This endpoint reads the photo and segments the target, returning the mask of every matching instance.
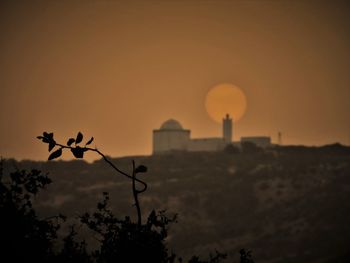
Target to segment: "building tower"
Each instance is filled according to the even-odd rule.
[[[224,141],[226,144],[230,144],[232,141],[232,127],[233,123],[232,122],[232,118],[229,117],[229,114],[226,114],[226,116],[223,120],[223,137]]]

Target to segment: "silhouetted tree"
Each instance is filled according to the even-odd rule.
[[[142,165],[135,167],[135,163],[136,162],[132,161],[132,172],[133,173],[129,174],[121,170],[116,166],[100,151],[96,148],[87,147],[93,142],[94,138],[92,137],[86,142],[84,146],[81,145],[83,139],[83,135],[80,131],[75,138],[69,138],[65,146],[64,145],[55,141],[53,133],[43,132],[43,136],[37,136],[37,138],[43,142],[48,144],[48,151],[52,153],[49,155],[48,160],[52,160],[57,158],[61,156],[64,149],[69,149],[76,158],[83,158],[85,152],[90,151],[95,152],[101,156],[105,162],[109,164],[117,173],[126,177],[132,180],[132,191],[135,202],[135,207],[137,212],[138,226],[142,224],[141,210],[140,208],[138,196],[147,190],[147,184],[143,181],[137,178],[137,174],[147,172],[147,166]],[[140,184],[142,187],[141,189],[137,189],[136,183]],[[57,149],[52,152],[55,148]]]
[[[241,249],[240,252],[240,263],[254,263],[253,259],[252,258],[251,251],[246,251],[243,249]]]
[[[103,192],[104,199],[97,204],[97,211],[91,214],[86,213],[80,217],[80,221],[96,234],[95,238],[100,242],[100,248],[93,253],[92,258],[98,263],[121,262],[143,262],[166,263],[173,263],[176,259],[182,263],[182,259],[177,257],[174,253],[169,253],[165,240],[167,236],[168,226],[172,223],[176,221],[176,215],[172,217],[166,216],[165,211],[156,212],[153,210],[149,215],[145,223],[142,222],[141,215],[141,210],[138,199],[138,195],[147,190],[147,184],[136,177],[137,174],[147,172],[147,167],[143,165],[135,166],[135,162],[132,160],[132,171],[131,175],[121,170],[117,167],[101,152],[96,148],[86,147],[93,142],[93,137],[83,146],[80,145],[83,139],[83,134],[79,132],[75,138],[69,138],[66,145],[55,142],[53,133],[44,132],[42,136],[38,136],[37,138],[48,144],[49,155],[48,160],[52,160],[61,156],[63,149],[69,149],[76,158],[83,158],[85,151],[92,151],[97,153],[118,173],[132,180],[132,190],[137,212],[137,223],[132,222],[128,215],[123,219],[117,219],[108,207],[109,197],[107,192]],[[64,241],[64,247],[59,255],[60,258],[70,262],[75,259],[79,262],[88,262],[92,259],[86,253],[85,242],[78,243],[74,240],[75,232],[73,227],[71,231]],[[198,257],[194,256],[189,262],[217,263],[227,255],[216,252],[215,256],[210,255],[209,261],[200,261]],[[140,184],[142,188],[138,190],[136,183]],[[55,147],[55,151],[51,152]]]
[[[109,195],[105,191],[103,201],[99,202],[97,206],[97,211],[91,214],[85,213],[81,218],[81,222],[96,234],[96,239],[100,241],[101,245],[100,249],[94,253],[97,262],[114,262],[117,260],[121,262],[170,262],[172,255],[168,255],[168,250],[165,245],[165,239],[167,236],[168,225],[176,220],[176,215],[171,218],[167,217],[163,211],[158,212],[152,211],[149,216],[146,223],[139,225],[131,221],[128,216],[123,219],[116,218],[108,207]]]
[[[75,227],[74,225],[70,227],[70,230],[67,236],[63,238],[63,246],[60,252],[56,255],[55,256],[53,261],[57,262],[74,263],[88,263],[93,262],[93,257],[88,253],[87,248],[87,244],[83,241],[76,241],[77,231],[76,233]]]
[[[50,262],[54,256],[53,249],[55,241],[57,237],[57,231],[60,227],[59,220],[65,219],[61,215],[46,219],[40,219],[33,208],[32,203],[32,198],[37,194],[39,190],[51,183],[50,179],[37,170],[33,170],[29,172],[21,171],[16,171],[5,176],[1,168],[0,175],[0,240],[1,258],[12,259],[8,262]]]

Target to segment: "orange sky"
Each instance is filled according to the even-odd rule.
[[[152,129],[158,128],[165,119],[174,118],[180,121],[185,128],[191,129],[193,137],[221,136],[221,127],[210,119],[206,112],[204,103],[207,91],[213,86],[221,82],[237,84],[246,94],[248,106],[245,116],[235,125],[234,137],[237,141],[241,136],[258,135],[270,135],[275,142],[278,130],[283,132],[283,143],[316,145],[337,142],[349,144],[350,136],[350,51],[350,4],[340,1],[178,1],[91,1],[43,1],[39,4],[27,1],[0,1],[0,156],[24,159],[46,159],[48,154],[44,145],[34,137],[44,131],[53,131],[62,142],[79,130],[88,136],[94,136],[96,145],[106,154],[116,156],[151,153]]]

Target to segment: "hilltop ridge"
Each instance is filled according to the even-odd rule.
[[[147,213],[152,209],[167,209],[170,213],[179,213],[179,223],[173,226],[168,241],[177,253],[187,255],[195,254],[204,255],[216,249],[228,252],[232,260],[239,249],[243,247],[253,250],[255,262],[334,262],[348,257],[348,246],[350,239],[350,205],[348,201],[350,194],[350,147],[335,144],[321,147],[292,146],[276,147],[265,151],[239,152],[176,152],[164,155],[127,157],[112,159],[120,169],[130,170],[131,159],[148,167],[149,173],[142,175],[150,187],[140,198],[143,213]],[[70,161],[38,162],[6,160],[5,166],[10,168],[9,162],[13,162],[20,168],[37,168],[49,173],[54,183],[38,197],[36,205],[42,214],[51,214],[59,211],[72,217],[81,211],[92,209],[99,198],[102,191],[110,192],[113,210],[120,215],[134,214],[132,206],[130,183],[125,178],[116,176],[108,167],[98,160],[91,164],[78,160]]]

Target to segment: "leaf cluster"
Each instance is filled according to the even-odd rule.
[[[80,132],[79,131],[75,138],[69,138],[65,146],[56,142],[54,138],[54,134],[53,133],[43,132],[43,136],[38,136],[36,137],[44,143],[48,144],[48,151],[52,153],[49,155],[48,160],[52,160],[57,158],[61,156],[62,154],[62,150],[65,148],[70,149],[72,153],[75,158],[82,158],[84,157],[84,153],[90,149],[90,148],[86,147],[89,145],[93,142],[94,138],[92,137],[86,142],[84,146],[81,146],[84,137],[82,133]],[[52,152],[51,151],[55,148],[56,148],[56,150]]]
[[[253,261],[252,256],[251,251],[246,251],[243,249],[241,249],[240,252],[240,263],[254,263],[254,259]]]

